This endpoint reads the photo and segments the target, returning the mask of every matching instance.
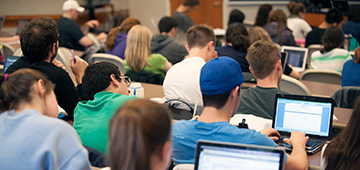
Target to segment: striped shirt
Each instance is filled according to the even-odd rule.
[[[315,51],[311,56],[311,68],[314,69],[318,69],[333,70],[337,71],[341,73],[342,71],[343,65],[347,60],[351,59],[351,56],[348,51],[343,49],[337,48],[334,49],[324,54],[323,54],[319,51]]]

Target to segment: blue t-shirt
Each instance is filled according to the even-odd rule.
[[[278,147],[277,146],[274,141],[265,135],[255,131],[255,130],[244,129],[240,129],[226,121],[209,123],[200,122],[197,119],[188,121],[186,120],[181,120],[174,123],[172,127],[173,139],[173,160],[175,165],[180,164],[194,164],[194,159],[197,140],[208,140],[228,142],[258,145]],[[285,159],[286,162],[286,156]]]
[[[344,63],[342,73],[342,87],[347,86],[360,86],[360,74],[357,73],[360,73],[360,63],[356,64],[352,61],[354,60],[349,60]]]

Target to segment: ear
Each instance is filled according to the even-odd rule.
[[[235,98],[241,95],[238,95],[241,93],[237,92],[240,90],[240,86],[236,86],[231,92],[231,97],[233,98]]]
[[[188,45],[185,45],[185,47],[188,53],[190,53],[190,49]]]
[[[282,64],[280,58],[276,64],[276,69],[278,70],[282,70]]]
[[[116,78],[114,74],[111,74],[110,77],[111,80],[110,85],[112,84],[113,85],[116,87],[119,87],[120,83]]]
[[[255,75],[253,70],[251,66],[249,66],[249,69],[252,74]]]
[[[212,51],[211,50],[214,44],[214,41],[211,41],[207,43],[207,47],[208,51]]]
[[[35,92],[41,97],[43,97],[45,92],[45,88],[44,81],[41,79],[39,79],[35,84]]]
[[[173,27],[172,28],[170,31],[172,36],[175,37],[176,33],[176,29],[177,28]]]

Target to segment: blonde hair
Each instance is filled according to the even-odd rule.
[[[272,42],[272,40],[270,36],[266,30],[259,26],[255,26],[251,28],[250,28],[248,32],[249,34],[249,39],[251,44],[252,44],[256,41],[261,40],[265,40],[271,42]]]
[[[125,59],[127,64],[132,70],[137,71],[135,72],[140,71],[144,68],[146,64],[150,66],[148,62],[148,58],[149,58],[151,54],[150,47],[150,42],[152,37],[152,33],[151,32],[147,27],[140,25],[134,25],[130,30],[127,37],[127,44],[125,52]]]

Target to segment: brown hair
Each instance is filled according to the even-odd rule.
[[[216,38],[213,29],[208,26],[204,25],[195,25],[191,27],[190,27],[187,32],[186,35],[187,42],[190,49],[194,47],[198,47],[203,48],[211,41],[213,41],[215,45]]]
[[[304,4],[300,3],[302,2],[296,2],[292,1],[288,3],[287,7],[290,13],[290,14],[295,15],[299,15],[300,12],[304,12],[305,8]]]
[[[115,45],[115,40],[118,33],[128,33],[131,28],[135,25],[141,24],[139,20],[135,18],[131,17],[127,17],[120,25],[121,26],[116,27],[112,29],[111,29],[105,42],[106,49],[108,50],[112,49]]]
[[[324,153],[324,157],[326,161],[326,166],[325,170],[354,170],[360,168],[360,134],[358,131],[360,128],[360,97],[357,97],[354,104],[354,109],[351,117],[347,125],[338,136],[331,141],[326,148]]]
[[[360,47],[357,47],[354,51],[355,53],[353,61],[356,65],[357,64],[360,62]]]
[[[185,6],[189,6],[193,7],[199,5],[199,0],[184,0],[182,4]]]
[[[39,79],[43,80],[45,88],[45,94],[50,93],[54,88],[53,83],[47,79],[44,75],[39,72],[35,70],[29,69],[20,69],[11,74],[0,74],[0,83],[1,87],[0,92],[0,111],[2,112],[7,110],[16,109],[19,107],[19,103],[25,102],[26,103],[31,102],[32,98],[33,86]]]
[[[284,10],[279,9],[277,10],[276,10],[269,16],[268,21],[269,23],[274,21],[278,23],[277,33],[279,36],[283,28],[287,26],[287,18],[284,12],[282,11]]]
[[[338,48],[342,46],[344,42],[344,34],[342,30],[339,27],[335,26],[331,26],[331,27],[327,29],[321,39],[322,44],[323,46],[321,50],[320,51],[321,53],[325,53],[330,51],[336,48]]]
[[[111,170],[150,170],[150,159],[151,155],[159,153],[165,142],[170,140],[171,134],[171,120],[170,111],[164,106],[148,100],[141,99],[137,99],[125,103],[115,114],[110,122],[109,137],[110,160]]]
[[[272,42],[272,40],[268,32],[263,28],[259,26],[255,26],[251,28],[250,28],[248,32],[249,34],[249,36],[250,44],[254,43],[256,41],[261,40],[265,40],[271,42]]]
[[[262,40],[254,42],[249,48],[248,51],[246,58],[253,71],[256,78],[263,79],[267,76],[272,72],[274,68],[276,63],[280,60],[281,54],[280,55],[280,50],[277,46],[277,45],[271,42],[263,40]]]

